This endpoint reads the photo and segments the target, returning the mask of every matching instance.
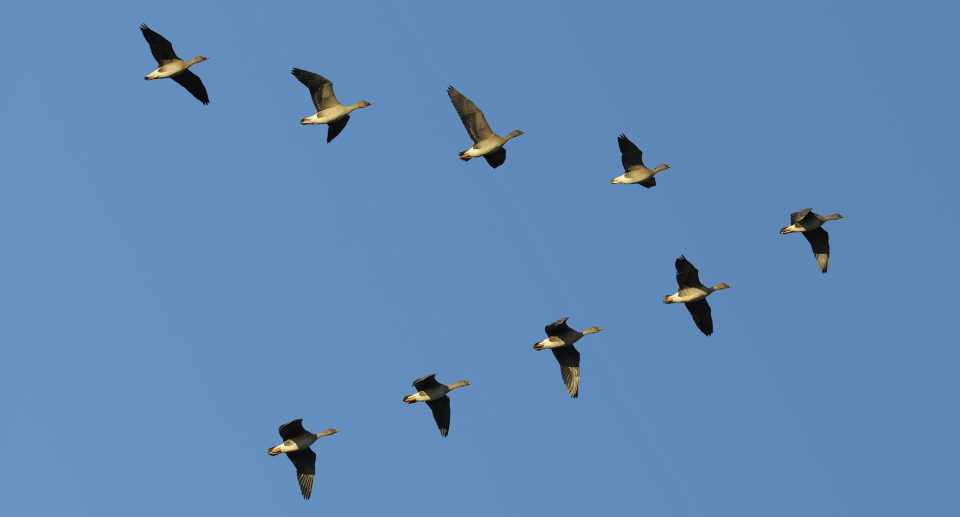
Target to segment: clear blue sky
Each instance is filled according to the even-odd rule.
[[[775,6],[768,2],[488,3],[489,11],[458,2],[167,3],[27,2],[5,7],[0,23],[3,49],[0,298],[3,353],[0,363],[0,513],[7,515],[380,515],[923,516],[957,516],[960,461],[954,266],[960,258],[956,242],[958,42],[956,8],[945,3],[807,2]],[[522,129],[499,170],[455,157],[470,143],[444,91],[451,83],[476,102],[499,133]],[[281,423],[300,416],[311,431],[337,426],[342,432],[316,444],[318,479],[310,502],[302,501],[290,462],[266,456]],[[371,100],[332,145],[324,143],[326,129],[297,124],[313,111],[307,92],[288,72],[295,66],[332,78],[340,101]],[[583,340],[581,397],[568,398],[552,355],[532,350],[546,323],[563,316],[577,329],[597,324],[607,330]],[[734,286],[712,298],[716,334],[701,336],[683,308],[660,303],[675,288],[673,259],[684,253],[708,282]],[[156,66],[138,28],[144,22],[172,41],[180,57],[209,56],[195,68],[211,95],[206,108],[173,82],[142,80]],[[441,380],[470,379],[474,385],[454,393],[450,437],[441,440],[427,408],[401,404],[414,378],[435,371]],[[778,235],[790,212],[806,207],[848,217],[829,226],[833,251],[829,274],[820,274],[804,237]],[[648,164],[670,163],[653,190],[607,184],[621,172],[616,137],[622,131],[642,148]]]

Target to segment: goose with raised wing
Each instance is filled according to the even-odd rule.
[[[207,60],[209,58],[202,56],[198,56],[186,61],[179,58],[174,51],[171,43],[165,38],[152,30],[143,23],[140,28],[144,37],[148,43],[152,54],[159,66],[158,68],[143,78],[147,80],[170,78],[182,86],[198,100],[205,105],[209,103],[208,94],[200,78],[192,72],[188,68],[197,63]]]
[[[695,324],[707,337],[713,333],[713,323],[711,309],[705,298],[718,290],[726,289],[730,287],[727,283],[719,283],[711,287],[704,286],[700,281],[698,271],[684,256],[680,256],[675,262],[676,276],[679,288],[678,292],[664,297],[662,302],[666,304],[675,303],[684,303],[691,315]]]
[[[512,131],[505,137],[501,137],[492,131],[483,114],[472,101],[457,90],[453,86],[449,86],[447,90],[448,95],[474,145],[470,148],[459,153],[459,158],[464,161],[468,161],[472,158],[482,156],[492,168],[497,168],[505,162],[506,156],[506,151],[503,145],[512,138],[522,135],[524,131],[516,130]]]
[[[321,75],[294,67],[291,73],[304,85],[308,88],[316,110],[315,114],[301,120],[301,124],[328,124],[327,144],[331,142],[346,126],[353,111],[371,106],[371,102],[363,100],[350,105],[342,105],[337,99],[334,93],[332,82]]]
[[[786,234],[796,232],[801,232],[810,244],[815,258],[822,273],[827,273],[830,249],[828,233],[821,227],[825,222],[845,218],[840,214],[836,213],[824,216],[814,213],[811,208],[806,208],[791,214],[789,226],[781,228],[780,234]]]
[[[561,375],[564,383],[570,396],[574,398],[578,397],[580,381],[580,353],[573,345],[585,335],[600,332],[604,329],[594,326],[581,331],[572,330],[566,323],[569,317],[564,317],[545,326],[545,332],[548,337],[534,344],[533,348],[538,351],[550,349],[560,365]]]
[[[411,404],[418,402],[425,402],[431,410],[440,433],[441,437],[446,437],[450,427],[450,398],[446,395],[455,389],[465,386],[470,386],[470,381],[462,380],[450,385],[446,385],[438,382],[435,377],[435,372],[415,380],[412,385],[417,389],[417,393],[404,397],[404,403]]]
[[[627,138],[625,134],[621,134],[618,138],[618,142],[621,153],[621,160],[625,173],[610,180],[610,184],[638,184],[648,189],[653,187],[657,184],[654,175],[671,167],[669,164],[661,164],[651,170],[645,166],[642,159],[643,153],[636,145]]]
[[[268,449],[268,455],[275,456],[285,452],[295,467],[301,492],[304,499],[309,499],[311,495],[315,477],[316,454],[309,447],[320,438],[337,433],[338,429],[329,428],[320,433],[314,434],[305,430],[302,424],[302,419],[296,419],[279,426],[279,433],[283,442],[279,445]]]

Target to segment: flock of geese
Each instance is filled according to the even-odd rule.
[[[456,88],[448,86],[447,93],[474,145],[458,154],[463,161],[482,156],[493,169],[502,166],[506,159],[505,143],[524,133],[517,129],[502,137],[492,131],[482,111]],[[332,82],[318,74],[294,67],[291,74],[308,89],[316,111],[313,115],[302,119],[300,124],[324,124],[328,125],[327,142],[331,141],[344,130],[353,111],[371,106],[370,102],[362,100],[350,105],[342,105],[334,94]],[[727,283],[718,283],[710,287],[701,282],[698,269],[683,255],[675,260],[678,291],[663,298],[664,304],[681,303],[685,305],[698,329],[706,336],[713,334],[713,321],[707,297],[719,290],[730,288]],[[315,434],[305,430],[299,418],[278,427],[282,443],[267,450],[270,456],[286,454],[295,467],[303,499],[310,499],[315,476],[316,455],[309,447],[318,439],[339,432],[332,428]],[[604,330],[594,326],[578,332],[567,325],[568,318],[564,317],[545,326],[546,338],[532,345],[535,351],[550,349],[559,364],[563,382],[569,395],[578,398],[580,382],[580,353],[573,345],[583,337]],[[208,94],[200,78],[188,69],[194,65],[208,59],[200,55],[185,62],[177,56],[168,40],[145,25],[141,25],[141,30],[159,67],[144,78],[145,80],[171,78],[206,106],[209,102]],[[471,384],[468,380],[461,380],[449,385],[439,382],[434,373],[414,380],[413,385],[417,392],[403,398],[404,403],[425,402],[431,411],[442,438],[448,436],[451,414],[449,392]],[[822,216],[807,208],[790,214],[790,225],[780,229],[781,235],[800,231],[809,242],[821,272],[827,272],[830,249],[828,235],[822,226],[825,222],[843,218],[840,214]],[[610,180],[610,184],[638,184],[649,189],[656,185],[656,174],[671,167],[663,163],[650,170],[643,162],[643,152],[622,133],[618,141],[624,173]]]

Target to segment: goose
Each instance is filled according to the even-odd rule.
[[[338,429],[329,428],[318,434],[314,434],[305,430],[302,424],[302,419],[296,419],[279,426],[279,433],[283,441],[280,445],[268,449],[268,455],[275,456],[285,452],[295,467],[302,495],[305,500],[310,498],[315,477],[316,454],[310,449],[310,445],[320,438],[338,433]]]
[[[649,189],[656,185],[655,174],[672,167],[667,164],[661,164],[652,170],[647,168],[643,163],[642,158],[642,151],[632,142],[627,138],[625,134],[620,134],[618,138],[618,142],[621,153],[622,164],[625,172],[621,175],[610,180],[610,184],[639,184],[644,187]]]
[[[533,348],[538,351],[546,349],[550,349],[559,363],[563,381],[571,398],[577,398],[580,384],[580,352],[572,345],[586,335],[599,332],[604,329],[594,326],[581,332],[571,329],[566,322],[570,317],[564,317],[544,327],[547,338],[534,344]]]
[[[675,303],[684,303],[691,315],[696,325],[707,337],[713,333],[713,324],[710,307],[707,302],[706,297],[718,290],[730,288],[727,283],[719,283],[711,287],[704,286],[699,279],[698,271],[683,255],[675,260],[676,276],[679,288],[678,292],[664,297],[662,302],[666,304]]]
[[[811,208],[806,208],[791,214],[789,226],[781,228],[780,234],[786,234],[796,232],[801,232],[811,245],[816,260],[822,273],[826,273],[828,268],[829,254],[829,237],[827,231],[822,228],[823,222],[845,218],[840,214],[836,213],[824,216],[814,213]]]
[[[328,124],[327,144],[331,142],[346,126],[350,118],[350,113],[358,109],[367,107],[373,104],[365,100],[346,106],[342,105],[337,99],[334,93],[332,82],[318,74],[297,68],[293,68],[291,72],[300,82],[308,88],[316,109],[316,114],[301,120],[300,124]]]
[[[501,137],[492,131],[486,120],[482,111],[478,109],[474,103],[452,86],[448,86],[447,92],[453,105],[460,117],[468,134],[474,143],[471,148],[459,153],[459,158],[465,162],[475,157],[483,156],[489,165],[494,169],[503,164],[506,158],[506,150],[502,147],[507,141],[524,133],[519,130],[512,131],[505,137]]]
[[[209,59],[203,56],[197,56],[186,62],[179,58],[174,51],[171,43],[164,37],[150,29],[146,24],[142,24],[140,28],[144,37],[148,43],[152,54],[159,66],[158,68],[144,77],[145,81],[166,78],[170,78],[182,86],[204,105],[209,103],[208,94],[202,82],[198,76],[187,69],[195,64]]]
[[[435,378],[436,373],[433,373],[415,380],[412,385],[419,391],[403,398],[404,403],[411,404],[418,402],[425,402],[430,407],[439,430],[441,437],[447,437],[450,425],[450,400],[447,394],[457,388],[470,385],[470,381],[462,380],[448,386],[438,382]]]

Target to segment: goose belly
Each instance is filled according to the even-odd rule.
[[[479,157],[488,154],[497,150],[501,148],[501,145],[480,145],[478,144],[466,151],[466,155],[473,157]]]
[[[698,289],[687,288],[689,289],[684,289],[678,292],[674,297],[675,302],[684,303],[692,302],[700,300],[706,297],[708,293],[705,291]]]
[[[307,117],[312,123],[321,124],[325,124],[336,121],[347,114],[344,109],[330,108],[317,113],[311,117]]]
[[[154,79],[169,78],[178,74],[186,68],[175,63],[169,63],[158,68],[145,77],[149,79]]]

